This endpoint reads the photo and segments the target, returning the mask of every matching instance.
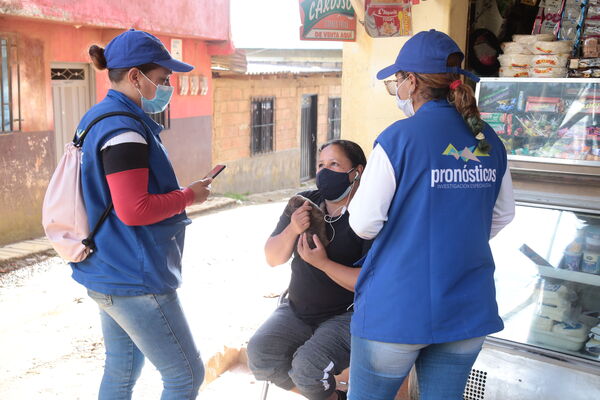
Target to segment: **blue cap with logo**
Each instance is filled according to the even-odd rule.
[[[159,39],[152,35],[146,32],[133,29],[130,29],[111,40],[104,50],[104,55],[106,59],[108,69],[125,68],[135,67],[145,64],[152,63],[157,64],[172,71],[179,72],[188,72],[194,69],[192,65],[173,59],[170,53]]]
[[[394,64],[380,70],[377,74],[378,79],[384,79],[400,71],[429,74],[442,73],[452,73],[463,74],[476,82],[480,81],[478,77],[470,72],[457,67],[451,67],[447,66],[448,57],[452,54],[459,53],[461,57],[461,63],[464,58],[464,55],[458,46],[447,34],[432,29],[428,31],[423,31],[416,34],[407,41],[401,49]]]

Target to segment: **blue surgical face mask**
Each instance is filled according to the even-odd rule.
[[[409,92],[409,97],[406,99],[401,99],[398,94],[398,91],[401,85],[405,83],[408,79],[408,76],[399,86],[398,84],[398,88],[396,92],[396,102],[399,109],[408,117],[412,117],[415,113],[411,96]]]
[[[157,88],[154,99],[148,99],[143,96],[138,88],[136,88],[140,94],[141,98],[141,107],[143,111],[150,114],[154,114],[159,113],[165,110],[170,101],[173,94],[174,88],[171,86],[161,85],[157,85],[153,82],[144,74],[140,71],[141,74]]]

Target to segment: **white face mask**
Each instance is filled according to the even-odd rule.
[[[414,116],[415,112],[413,106],[413,102],[411,97],[411,93],[409,93],[409,95],[408,99],[401,99],[398,94],[399,89],[401,85],[405,83],[408,79],[408,76],[398,87],[396,93],[396,102],[399,109],[408,117]]]

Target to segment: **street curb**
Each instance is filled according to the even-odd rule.
[[[45,236],[35,239],[22,241],[2,246],[0,246],[0,273],[5,273],[10,272],[25,266],[23,262],[30,258],[35,258],[35,262],[46,257],[58,256]],[[242,203],[230,198],[224,197],[214,197],[199,205],[193,205],[185,209],[189,216],[197,216],[206,213],[232,207]]]
[[[243,205],[258,204],[284,200],[299,192],[306,190],[314,189],[314,182],[310,181],[302,184],[300,188],[290,188],[261,193],[251,194],[246,197],[244,201],[218,195],[211,197],[204,203],[197,205],[193,205],[186,208],[188,216],[193,217],[212,212]],[[46,237],[34,238],[36,239],[27,240],[0,246],[0,273],[5,273],[16,270],[27,265],[28,259],[34,258],[33,262],[38,262],[48,257],[58,256],[52,247]]]
[[[211,197],[205,202],[201,204],[197,205],[193,205],[186,208],[186,212],[188,216],[195,216],[214,211],[220,210],[242,204],[242,202],[236,200],[231,198],[225,197]]]

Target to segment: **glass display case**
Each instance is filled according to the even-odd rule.
[[[491,125],[504,143],[510,159],[517,160],[549,162],[554,163],[571,163],[595,166],[600,166],[600,79],[590,79],[508,78],[483,78],[477,87],[478,105],[483,119]]]
[[[546,78],[483,78],[476,89],[479,110],[504,143],[507,150],[515,200],[517,204],[515,219],[490,241],[496,264],[495,278],[499,311],[506,329],[488,337],[474,369],[487,373],[485,399],[497,400],[511,398],[539,400],[560,399],[586,400],[600,396],[600,79]]]
[[[517,343],[562,353],[584,359],[600,362],[600,215],[523,205],[517,207],[515,220],[490,241],[496,263],[496,277],[497,297],[500,314],[505,324],[505,330],[491,336]]]

